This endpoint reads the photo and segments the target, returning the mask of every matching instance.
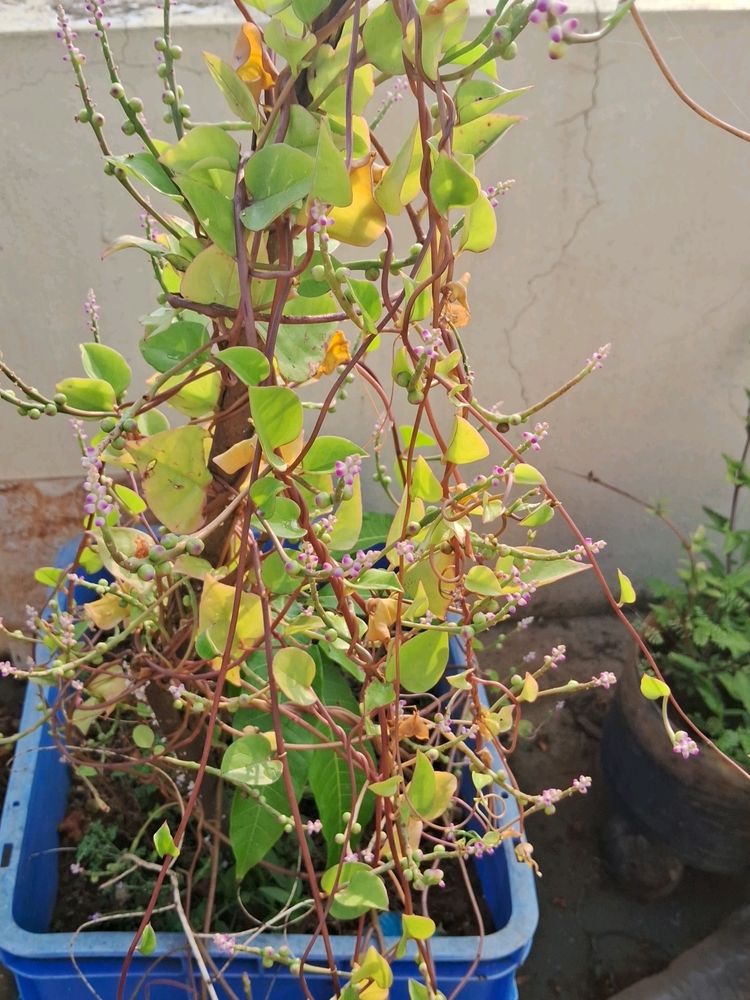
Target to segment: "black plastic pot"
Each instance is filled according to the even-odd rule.
[[[637,652],[634,648],[633,658],[619,680],[615,697],[604,724],[601,747],[602,765],[613,806],[637,829],[691,867],[714,873],[737,872],[750,866],[750,776],[742,774],[709,748],[702,747],[699,755],[684,759],[673,751],[663,728],[659,703],[649,701],[641,695]]]

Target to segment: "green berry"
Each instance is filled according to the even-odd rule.
[[[335,275],[338,281],[344,281],[348,277],[350,272],[347,267],[342,266],[335,270]]]
[[[129,433],[135,431],[137,428],[137,423],[135,419],[131,418],[126,418],[123,422],[123,430]]]
[[[125,90],[121,83],[114,83],[110,89],[110,94],[114,99],[121,100],[125,95]]]
[[[131,111],[137,114],[141,113],[143,111],[144,107],[142,100],[136,97],[129,100],[128,105]]]
[[[367,280],[373,281],[377,281],[380,275],[380,270],[376,267],[370,267],[365,270],[364,275]]]
[[[104,115],[98,112],[93,115],[92,120],[92,124],[96,127],[100,129],[104,127],[106,120]]]
[[[52,416],[56,415],[58,413],[58,409],[55,403],[49,403],[45,405],[44,411],[47,415]]]
[[[122,124],[121,129],[122,133],[127,136],[131,136],[135,134],[136,129],[134,124],[131,120],[127,120]]]
[[[67,396],[63,393],[56,393],[52,398],[55,403],[59,406],[63,406],[67,401]]]
[[[42,416],[42,411],[37,407],[33,407],[28,410],[28,416],[33,420],[37,420]]]
[[[126,440],[122,437],[116,437],[111,443],[111,447],[118,451],[123,450],[126,446]]]
[[[158,563],[164,561],[166,554],[166,550],[163,545],[156,544],[150,548],[148,555],[149,560],[154,563]]]
[[[77,121],[81,123],[89,123],[91,120],[91,114],[89,110],[83,107],[76,116]]]
[[[167,43],[165,38],[159,37],[154,40],[154,48],[159,52],[165,52],[167,48]]]
[[[168,110],[163,116],[163,121],[168,124],[172,122],[173,120],[172,115]]]
[[[315,264],[311,269],[311,275],[314,281],[322,282],[325,278],[325,267],[321,264]]]
[[[204,542],[199,538],[189,538],[186,544],[186,549],[187,553],[193,556],[198,556],[204,551]]]
[[[172,45],[169,49],[169,53],[171,57],[175,60],[179,60],[183,53],[183,49],[178,45]]]
[[[165,79],[168,75],[168,68],[165,63],[161,63],[157,68],[157,74],[160,78]]]
[[[500,53],[501,58],[509,61],[515,59],[518,53],[518,47],[516,42],[512,42],[504,48]]]
[[[115,174],[115,168],[114,164],[105,161],[104,166],[104,171],[105,175],[111,176]]]
[[[185,104],[181,104],[179,107],[179,113],[182,118],[190,118],[191,114],[191,109],[189,105]]]
[[[153,580],[155,576],[155,570],[153,566],[146,563],[144,563],[139,568],[137,572],[140,579],[145,582],[149,582]]]
[[[117,423],[116,419],[110,416],[102,419],[100,423],[100,427],[103,432],[108,433],[112,431],[116,427]]]
[[[173,105],[176,100],[176,96],[172,90],[165,90],[162,94],[162,102],[166,105]]]
[[[165,549],[169,550],[174,548],[179,542],[179,537],[175,534],[171,533],[167,533],[161,538],[161,543]]]

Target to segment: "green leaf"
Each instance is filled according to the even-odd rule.
[[[205,430],[196,426],[186,426],[158,433],[138,443],[129,443],[128,448],[135,461],[141,476],[144,497],[156,518],[171,531],[182,534],[192,532],[201,526],[207,489],[212,479],[207,467],[206,452],[210,438]]]
[[[102,254],[102,259],[105,259],[114,254],[128,248],[134,248],[142,250],[150,256],[156,258],[162,258],[170,254],[169,246],[141,237],[127,234],[120,237],[113,243],[108,246]]]
[[[436,630],[422,632],[401,645],[399,652],[399,666],[398,675],[401,687],[411,693],[423,693],[429,691],[442,676],[448,661],[449,649],[448,633]],[[396,661],[396,644],[391,644],[386,664],[386,680],[395,681],[397,676]]]
[[[312,25],[315,20],[329,5],[329,0],[292,0],[292,8],[299,19],[306,24]]]
[[[408,986],[409,1000],[431,1000],[430,994],[426,987],[423,983],[410,979],[408,982]]]
[[[226,366],[246,385],[255,386],[266,379],[270,372],[270,365],[267,358],[258,349],[248,346],[228,347],[218,352],[216,356]]]
[[[166,373],[186,357],[192,354],[209,341],[209,335],[205,326],[199,322],[185,321],[178,321],[155,333],[138,343],[141,353],[148,364],[161,373]],[[193,363],[200,364],[207,360],[209,352],[207,351],[199,354]]]
[[[439,153],[430,178],[430,190],[435,206],[441,215],[446,215],[451,208],[471,205],[478,199],[480,192],[479,182],[475,176],[461,166],[457,160],[442,149]]]
[[[453,131],[453,152],[467,153],[478,158],[488,151],[495,142],[513,125],[522,120],[522,116],[513,116],[495,113],[482,116],[464,124],[457,126]]]
[[[129,513],[136,516],[146,510],[147,505],[137,492],[128,487],[121,484],[114,484],[113,489],[115,494]]]
[[[416,123],[407,139],[383,174],[374,192],[375,199],[384,211],[391,215],[398,215],[404,206],[414,199],[420,191],[420,171],[423,158],[423,153],[418,125]],[[391,5],[384,5],[378,10],[382,10]]]
[[[74,377],[65,379],[56,384],[56,391],[65,394],[68,405],[77,409],[88,411],[102,411],[113,412],[117,402],[115,393],[109,382],[98,378],[83,378]]]
[[[204,171],[210,169],[217,169],[236,174],[239,162],[239,147],[236,141],[222,128],[212,125],[202,125],[188,131],[177,143],[168,147],[160,156],[160,162],[178,176],[196,171]]]
[[[260,131],[262,123],[256,103],[249,89],[233,68],[218,57],[205,51],[203,57],[214,81],[222,92],[231,111],[238,119],[250,123],[256,131]]]
[[[321,435],[313,441],[304,457],[302,465],[305,471],[311,473],[333,473],[337,462],[343,461],[350,456],[366,456],[367,452],[355,443],[346,438],[330,435]]]
[[[226,192],[234,186],[234,173],[216,168],[200,171],[177,175],[177,183],[203,229],[212,241],[228,254],[234,255],[236,251],[233,199]]]
[[[300,509],[296,503],[290,499],[282,497],[275,500],[273,513],[266,516],[268,524],[276,536],[282,539],[298,539],[304,537],[306,533],[299,523]],[[260,522],[254,519],[253,523],[261,528]]]
[[[617,572],[620,589],[620,598],[618,602],[618,606],[625,604],[635,603],[636,599],[636,593],[630,579],[618,568]]]
[[[66,570],[61,569],[54,567],[41,567],[34,571],[34,579],[43,586],[56,588],[63,582],[66,576]]]
[[[378,286],[370,281],[348,278],[347,283],[352,294],[354,303],[360,307],[365,328],[368,333],[374,335],[378,333],[376,325],[382,311],[382,304]]]
[[[401,425],[399,428],[399,435],[406,451],[410,448],[413,438],[415,438],[414,447],[432,447],[437,444],[434,438],[420,430],[415,430],[412,425]]]
[[[134,744],[141,749],[150,749],[153,745],[155,741],[155,735],[151,727],[145,724],[138,724],[133,728],[132,736]]]
[[[426,755],[420,751],[417,755],[412,778],[409,784],[407,794],[410,805],[417,815],[425,815],[430,812],[436,793],[436,776],[432,765]]]
[[[467,464],[482,460],[489,455],[489,447],[478,431],[464,417],[456,416],[454,422],[452,436],[443,459],[444,463]]]
[[[172,197],[179,197],[180,193],[167,172],[152,153],[143,151],[138,153],[106,157],[106,161],[116,167],[122,168],[125,172],[148,184],[157,191]]]
[[[520,522],[522,526],[529,527],[539,527],[549,522],[554,516],[554,511],[549,502],[545,501],[537,507]]]
[[[390,570],[380,569],[369,569],[362,573],[357,578],[347,582],[347,586],[354,590],[361,592],[380,591],[396,592],[403,593],[403,589],[396,574]]]
[[[640,689],[643,696],[649,700],[658,700],[670,696],[670,688],[666,683],[656,677],[646,674],[641,677]]]
[[[297,22],[290,30],[284,22],[284,14],[271,19],[264,29],[264,37],[266,44],[282,57],[288,63],[293,76],[297,76],[302,66],[309,65],[308,54],[314,49],[316,40],[314,35]]]
[[[229,836],[235,860],[237,878],[243,878],[247,872],[261,861],[283,834],[283,826],[276,816],[254,799],[235,793],[232,804],[229,825]],[[263,795],[267,805],[283,815],[289,815],[290,806],[283,782],[264,786]]]
[[[386,2],[369,14],[362,33],[367,58],[375,67],[390,76],[398,76],[404,72],[404,64],[402,47],[403,37],[403,30],[401,22],[392,4]]]
[[[239,281],[236,263],[232,256],[226,253],[218,245],[211,245],[200,252],[190,264],[183,276],[180,289],[183,297],[193,302],[207,305],[218,304],[236,308],[239,302]]]
[[[277,469],[286,469],[286,463],[275,453],[275,449],[296,440],[302,431],[303,421],[303,414],[301,402],[295,393],[287,387],[273,386],[269,387],[249,387],[251,416],[262,448],[267,461]]]
[[[502,595],[503,590],[498,580],[496,575],[489,567],[477,565],[472,567],[466,575],[464,586],[467,591],[483,596],[493,597]]]
[[[314,163],[310,156],[282,142],[263,147],[252,156],[245,167],[245,182],[253,201],[241,214],[243,224],[251,231],[261,231],[310,192],[313,177]]]
[[[241,783],[252,787],[272,785],[281,777],[283,766],[280,761],[271,759],[272,748],[268,740],[260,734],[248,734],[237,739],[226,748],[221,763],[221,774],[235,783]]]
[[[272,666],[274,678],[279,687],[291,702],[298,705],[307,706],[314,704],[318,699],[317,695],[311,686],[316,673],[315,662],[307,651],[295,647],[281,648],[274,656]]]
[[[352,188],[343,153],[335,145],[328,122],[324,119],[320,125],[313,178],[311,188],[311,194],[322,202],[342,207],[350,205],[352,201]]]
[[[541,472],[534,467],[525,463],[518,463],[512,468],[514,482],[521,485],[542,485],[547,482]]]
[[[370,791],[381,797],[386,797],[390,798],[396,794],[400,785],[400,778],[397,774],[387,779],[373,783],[368,786]]]
[[[486,195],[481,193],[478,199],[468,207],[464,219],[464,224],[459,249],[479,253],[490,249],[494,245],[497,234],[497,220],[495,211]]]
[[[309,774],[309,784],[314,797],[327,847],[327,864],[335,864],[341,856],[342,848],[335,840],[337,834],[345,830],[346,824],[342,817],[343,812],[351,811],[364,782],[360,769],[355,769],[355,788],[352,787],[348,765],[331,749],[317,749],[311,755]],[[363,804],[358,820],[364,826],[371,814],[372,800],[368,796]],[[331,733],[326,727],[325,738],[330,739]],[[325,702],[330,703],[326,697]]]
[[[404,914],[402,917],[402,923],[403,933],[411,939],[420,941],[427,940],[435,934],[436,928],[436,924],[430,917],[414,914]]]
[[[365,511],[363,515],[361,532],[353,550],[361,549],[365,551],[385,542],[392,520],[390,515],[369,511]]]
[[[180,852],[174,841],[167,822],[165,820],[152,837],[158,857],[162,858],[166,855],[176,858],[179,856]]]
[[[330,907],[331,917],[342,920],[354,919],[374,909],[388,910],[388,894],[382,879],[373,872],[367,865],[357,862],[347,862],[340,866],[334,865],[325,872],[321,879],[321,887],[325,893],[332,893],[338,875],[338,886]]]
[[[144,929],[138,943],[138,951],[145,956],[151,955],[155,951],[157,942],[156,934],[150,922],[149,922]]]

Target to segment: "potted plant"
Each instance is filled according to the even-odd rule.
[[[110,175],[144,211],[144,234],[122,237],[107,252],[137,249],[152,269],[159,293],[138,348],[154,374],[138,389],[126,358],[106,344],[93,297],[89,303],[91,337],[81,348],[83,370],[44,393],[3,360],[1,397],[29,418],[72,417],[84,472],[83,534],[36,578],[50,587],[49,600],[14,637],[32,644],[33,669],[2,668],[31,682],[0,838],[0,955],[16,974],[23,997],[82,996],[251,996],[430,1000],[460,991],[476,997],[515,997],[514,971],[528,950],[536,918],[532,849],[524,837],[526,819],[589,787],[584,775],[564,789],[519,790],[504,760],[526,703],[611,682],[547,684],[565,651],[554,648],[538,669],[495,678],[478,670],[474,638],[522,613],[536,589],[594,565],[598,546],[580,532],[530,459],[547,433],[538,413],[600,366],[608,349],[599,349],[568,382],[522,412],[505,414],[477,399],[462,330],[471,322],[466,280],[456,266],[493,247],[501,184],[482,186],[475,169],[481,156],[520,119],[504,106],[521,95],[494,82],[494,60],[512,58],[527,23],[547,25],[551,57],[560,57],[567,44],[603,38],[629,8],[627,2],[592,36],[581,34],[561,3],[499,4],[476,33],[467,32],[469,2],[387,3],[369,12],[359,0],[329,6],[322,0],[236,5],[242,22],[232,62],[204,55],[231,117],[210,125],[191,120],[166,0],[157,48],[169,142],[147,126],[142,102],[120,77],[101,5],[86,5],[111,80],[110,97],[136,150],[119,156],[110,145],[110,126],[90,90],[75,32],[60,8],[59,32],[83,102],[76,121],[92,131]],[[377,426],[340,432],[331,414],[356,380],[379,401]],[[52,933],[54,900],[74,903],[93,883],[106,910]],[[376,131],[394,100],[412,100],[415,127],[391,150]],[[537,532],[557,514],[570,526],[574,540],[566,551],[540,547]],[[374,522],[363,515],[362,476],[379,482],[390,514]],[[377,86],[393,81],[376,112],[364,116]],[[402,249],[391,226],[398,215],[412,232]],[[507,457],[487,468],[491,442]],[[65,856],[59,859],[57,826],[63,819]]]
[[[750,420],[746,419],[746,438],[740,459],[724,456],[732,493],[728,515],[704,506],[707,524],[689,537],[680,532],[659,507],[651,508],[676,534],[685,553],[676,583],[657,581],[651,583],[652,602],[640,632],[652,650],[664,679],[653,677],[637,651],[633,667],[622,676],[605,725],[602,747],[604,768],[616,807],[682,862],[707,871],[730,872],[746,868],[750,860],[750,701],[750,640],[747,623],[750,610],[750,531],[741,523],[743,492],[750,482],[746,465],[750,438]],[[682,714],[714,743],[714,748],[701,753],[685,722],[671,728],[671,745],[664,740],[664,724],[671,691]],[[687,768],[685,758],[695,758]]]

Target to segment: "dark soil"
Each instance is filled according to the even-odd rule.
[[[98,810],[86,785],[74,775],[72,779],[67,812],[60,825],[59,886],[51,930],[62,931],[78,928],[96,914],[143,909],[148,902],[154,877],[151,871],[136,872],[110,886],[105,884],[125,867],[118,860],[123,851],[127,851],[158,801],[148,785],[138,784],[133,775],[113,773],[108,776],[95,778],[97,792],[110,807],[108,814]],[[479,933],[476,915],[468,895],[460,866],[455,860],[447,859],[441,864],[445,886],[430,889],[430,900],[439,933],[454,936],[471,936]],[[224,847],[219,867],[226,877],[220,877],[217,898],[217,917],[211,926],[222,931],[239,931],[245,927],[237,907],[230,852]],[[196,873],[192,876],[193,926],[201,925],[203,916],[201,900],[208,890],[200,862],[192,860],[196,839],[194,834],[188,838],[178,863],[181,869],[189,867]],[[474,861],[469,861],[466,869],[481,916],[483,934],[490,934],[495,928],[492,916],[484,900]],[[156,914],[152,922],[155,930],[179,930],[174,914]],[[329,920],[332,933],[351,934],[358,932],[358,921]],[[317,927],[317,918],[311,914],[288,929],[296,933],[314,932]],[[107,922],[107,930],[134,930],[139,921],[135,918]],[[157,861],[148,837],[143,836],[139,856],[150,862]],[[325,866],[325,853],[321,844],[313,844],[313,861],[321,871]],[[398,912],[399,904],[391,883],[387,881],[392,911]],[[242,893],[248,901],[255,896],[252,886]],[[169,890],[165,888],[161,902],[169,902]],[[80,872],[75,868],[77,856],[85,869]],[[169,820],[171,829],[176,828],[177,814]],[[253,872],[252,879],[263,878],[263,872]],[[149,826],[149,833],[164,816]]]
[[[612,693],[599,688],[595,693],[569,697],[561,708],[541,700],[524,713],[536,726],[531,739],[521,740],[509,763],[522,789],[536,793],[547,787],[565,787],[581,773],[594,779],[590,793],[561,803],[555,815],[531,817],[526,831],[543,876],[536,883],[541,917],[530,956],[517,977],[522,1000],[605,1000],[633,983],[666,967],[673,959],[713,932],[728,915],[750,900],[750,872],[726,877],[686,869],[680,878],[668,870],[669,861],[627,837],[627,830],[614,846],[638,871],[640,884],[653,884],[653,893],[619,882],[607,865],[614,848],[608,821],[612,814],[599,766],[599,733]],[[557,671],[554,684],[561,684],[571,677],[584,681],[606,670],[618,674],[633,660],[630,639],[612,615],[536,622],[526,631],[514,635],[500,652],[482,653],[484,668],[498,667],[502,673],[524,668],[522,657],[532,649],[541,656],[559,642],[567,645],[567,661]]]
[[[17,734],[25,691],[25,685],[9,678],[0,678],[0,734],[7,736]],[[14,747],[10,746],[0,746],[0,810],[4,800],[9,777]],[[8,656],[0,650],[0,661],[8,660]]]

